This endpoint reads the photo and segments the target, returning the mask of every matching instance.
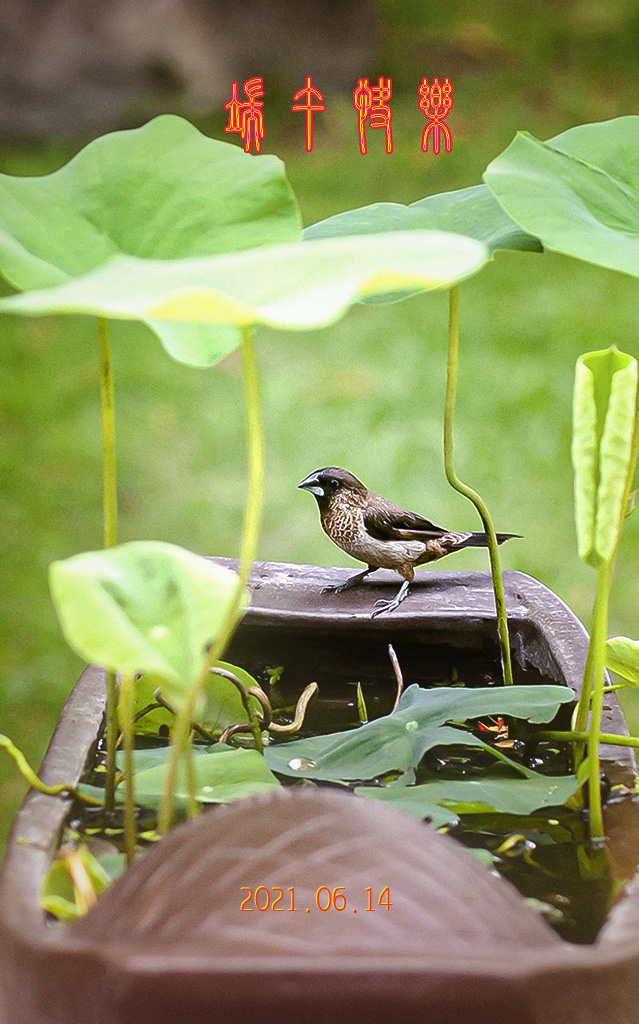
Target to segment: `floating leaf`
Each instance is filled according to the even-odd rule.
[[[163,692],[169,704],[178,707],[203,671],[205,649],[218,635],[236,591],[239,578],[231,571],[181,548],[161,542],[132,542],[108,550],[85,553],[51,564],[50,583],[53,600],[67,641],[80,656],[109,670],[130,673],[147,672],[159,675],[163,681]]]
[[[120,255],[103,268],[70,283],[0,300],[0,311],[31,315],[82,314],[157,322],[185,321],[209,324],[212,332],[216,325],[252,326],[262,324],[277,328],[299,330],[325,326],[337,320],[354,303],[371,296],[397,298],[416,291],[446,288],[480,270],[488,258],[486,246],[473,239],[447,233],[417,231],[321,240],[312,243],[275,245],[228,255],[173,261],[153,262]],[[185,348],[179,358],[190,361]]]
[[[639,642],[623,636],[617,636],[606,641],[606,664],[608,668],[624,678],[635,684],[639,684]]]
[[[518,133],[508,148],[489,165],[483,179],[508,215],[527,232],[540,239],[545,248],[639,277],[639,116],[625,116],[608,121],[575,127],[543,143],[527,133]]]
[[[439,781],[403,788],[357,787],[355,791],[357,795],[389,803],[419,818],[429,817],[436,827],[455,824],[460,814],[486,813],[491,811],[525,815],[544,807],[562,805],[580,788],[577,779],[573,776],[548,777],[531,772],[526,778],[491,778]]]
[[[613,348],[589,353],[577,360],[574,388],[572,457],[575,475],[575,508],[579,555],[588,564],[596,568],[613,557],[626,511],[625,498],[629,474],[635,470],[632,461],[632,444],[637,396],[637,363],[634,358]]]
[[[280,160],[272,156],[252,156],[233,144],[209,139],[183,119],[164,114],[138,129],[110,133],[88,144],[72,161],[52,174],[36,177],[0,176],[0,273],[20,291],[54,287],[102,267],[119,256],[138,257],[142,265],[238,251],[270,243],[299,240],[301,233],[300,213]],[[213,332],[195,324],[165,324],[141,317],[175,358],[186,362],[207,365],[215,361],[237,344],[236,332],[224,329]]]
[[[158,747],[140,748],[136,749],[132,752],[134,772],[139,772],[155,766],[165,764],[170,756],[170,749],[168,746]],[[125,767],[125,755],[123,750],[116,751],[116,764],[119,771],[123,771]],[[193,746],[193,752],[194,756],[200,756],[205,748],[197,746]]]
[[[279,787],[279,783],[267,766],[262,755],[255,750],[218,745],[203,752],[194,752],[193,762],[197,801],[204,803],[227,803]],[[162,762],[134,771],[135,804],[153,809],[158,807],[164,791],[168,759],[166,753]],[[187,777],[185,768],[182,763],[179,769],[175,795],[178,803],[186,804],[188,797]]]
[[[338,214],[308,227],[303,232],[304,240],[350,235],[367,235],[385,232],[416,230],[435,230],[451,232],[473,238],[485,243],[490,252],[506,249],[541,251],[542,247],[538,240],[524,232],[505,212],[484,184],[427,197],[409,205],[394,203],[377,203]]]
[[[451,721],[464,721],[490,715],[507,715],[535,722],[552,721],[561,703],[574,700],[573,692],[565,687],[550,685],[467,689],[443,687],[428,690],[412,685],[404,692],[395,710],[389,715],[352,730],[265,747],[264,755],[270,768],[281,774],[336,781],[372,779],[392,770],[406,771],[417,766],[426,751],[436,746],[462,743],[482,747],[488,746],[471,733],[445,725]],[[304,761],[312,762],[313,768],[303,768]]]

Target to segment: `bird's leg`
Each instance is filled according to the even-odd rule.
[[[376,571],[378,567],[369,565],[366,569],[351,577],[343,583],[339,585],[329,585],[323,588],[321,594],[329,592],[341,593],[358,585],[369,573]]]
[[[372,613],[371,618],[373,618],[385,612],[389,612],[395,609],[404,601],[408,594],[410,584],[408,580],[404,580],[397,594],[393,599],[388,601],[382,600],[375,602],[379,607]]]
[[[409,587],[414,578],[414,570],[411,564],[405,564],[398,570],[403,577],[404,581],[401,586],[395,597],[391,601],[380,600],[376,602],[379,610],[372,612],[371,619],[385,612],[389,612],[395,609],[403,602],[408,595]]]

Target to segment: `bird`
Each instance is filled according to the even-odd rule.
[[[322,528],[330,539],[350,556],[365,563],[368,567],[339,585],[328,586],[323,590],[340,593],[358,585],[366,576],[380,568],[395,570],[404,580],[395,597],[388,601],[379,601],[371,617],[396,609],[407,598],[416,566],[437,560],[461,548],[488,546],[485,532],[456,532],[445,529],[371,491],[349,471],[336,467],[326,467],[310,474],[296,486],[313,494],[318,504]],[[496,535],[499,544],[519,535],[502,533]]]

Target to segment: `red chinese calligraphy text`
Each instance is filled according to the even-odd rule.
[[[320,90],[312,86],[312,77],[307,75],[305,87],[297,91],[293,98],[295,102],[291,107],[292,112],[299,112],[304,111],[306,114],[306,149],[308,153],[313,149],[313,114],[316,112],[325,112],[324,98]],[[299,102],[304,98],[306,102]],[[314,98],[317,102],[313,103]]]
[[[367,78],[358,80],[358,85],[353,94],[353,106],[358,112],[359,143],[361,153],[365,155],[367,151],[365,130],[367,119],[372,129],[384,128],[385,132],[387,153],[392,153],[392,111],[388,103],[392,95],[392,80],[379,77],[378,86],[371,87]]]
[[[450,152],[452,147],[451,133],[444,121],[453,105],[452,93],[454,88],[447,76],[441,86],[438,78],[434,78],[430,87],[427,78],[423,79],[419,89],[419,107],[430,121],[423,132],[421,148],[423,152],[428,152],[428,139],[431,132],[433,133],[433,151],[437,156],[440,151],[440,132],[444,135],[445,152]]]
[[[224,132],[238,132],[245,143],[245,152],[249,152],[252,144],[258,154],[261,149],[261,142],[264,137],[264,128],[263,103],[261,99],[264,94],[262,77],[255,77],[244,82],[243,88],[247,101],[243,101],[238,98],[238,83],[233,82],[231,98],[224,106],[229,112],[229,124],[224,128]]]

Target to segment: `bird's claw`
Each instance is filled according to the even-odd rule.
[[[385,612],[389,612],[395,609],[405,600],[408,595],[409,587],[409,581],[405,580],[400,589],[393,599],[389,600],[385,600],[381,599],[375,602],[378,610],[372,612],[371,619]]]
[[[324,587],[320,592],[322,595],[328,593],[338,593],[342,592],[344,588],[343,585],[328,585]]]
[[[379,600],[374,603],[378,610],[372,612],[371,618],[374,618],[385,612],[394,610],[400,602],[393,600],[389,601],[383,600]]]

